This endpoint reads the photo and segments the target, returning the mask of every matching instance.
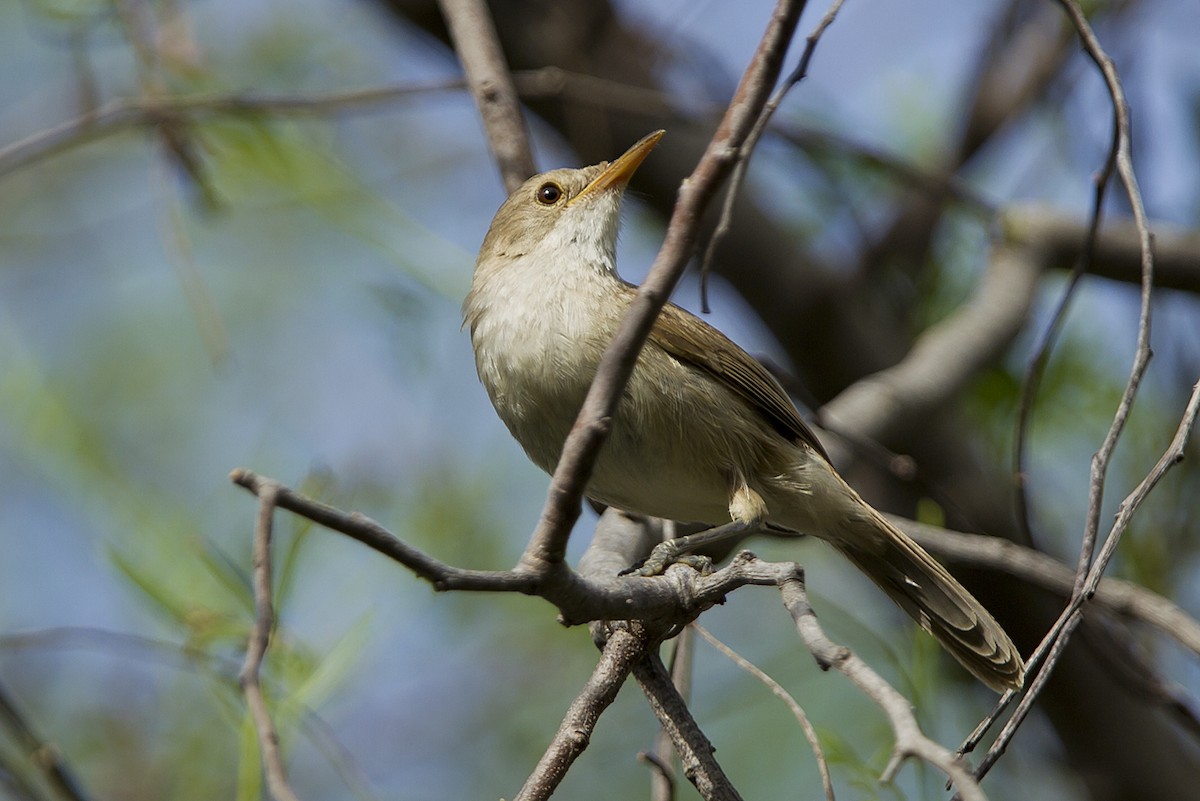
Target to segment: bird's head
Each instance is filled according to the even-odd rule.
[[[561,263],[565,257],[572,263],[595,265],[612,270],[623,193],[634,172],[665,133],[660,129],[646,136],[614,161],[577,169],[558,169],[535,175],[513,192],[496,213],[480,251],[476,269],[502,269],[504,264],[527,257],[545,256],[548,263]]]

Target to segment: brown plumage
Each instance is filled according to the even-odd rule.
[[[1000,691],[1021,686],[1023,671],[1020,655],[998,623],[940,564],[869,506],[838,476],[819,442],[772,375],[726,336],[681,308],[669,303],[658,318],[636,365],[587,488],[589,495],[607,504],[656,517],[719,524],[734,521],[750,525],[768,522],[829,541],[987,686]],[[537,466],[551,473],[600,361],[636,291],[615,274],[615,248],[621,196],[629,176],[661,136],[661,131],[638,143],[616,162],[575,170],[556,170],[531,178],[501,206],[482,246],[464,312],[474,346],[478,372],[501,419]]]

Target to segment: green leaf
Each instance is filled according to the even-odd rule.
[[[227,590],[230,596],[253,616],[255,610],[252,581],[245,569],[245,563],[232,558],[214,542],[207,538],[203,538],[199,554],[200,562],[216,580],[218,584]]]
[[[290,703],[315,709],[335,691],[358,663],[368,641],[372,614],[368,612],[359,617],[317,664],[309,677],[301,683],[289,699]]]
[[[159,611],[175,622],[185,626],[190,626],[193,618],[194,605],[178,596],[173,587],[160,577],[157,573],[144,569],[114,547],[109,549],[110,557],[118,571],[124,575],[134,587],[150,600]]]

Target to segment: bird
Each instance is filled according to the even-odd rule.
[[[813,536],[831,544],[942,645],[969,672],[997,693],[1021,688],[1025,675],[1020,653],[997,621],[941,564],[861,498],[836,471],[825,449],[771,373],[723,333],[679,306],[667,302],[654,323],[617,407],[609,436],[600,451],[585,493],[594,500],[635,514],[711,525],[718,538],[768,525]],[[483,240],[463,308],[464,327],[469,328],[478,376],[501,420],[534,464],[551,475],[605,352],[638,289],[618,276],[615,259],[622,199],[631,176],[664,135],[655,130],[615,160],[577,169],[556,169],[533,176],[513,192],[498,209]],[[684,541],[640,574],[661,570],[663,562],[694,542]]]

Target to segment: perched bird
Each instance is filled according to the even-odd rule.
[[[1023,685],[1023,665],[1019,653],[1000,625],[938,562],[866,503],[836,472],[824,450],[776,380],[760,364],[718,330],[670,302],[657,319],[633,371],[587,487],[588,496],[619,509],[662,518],[719,525],[738,534],[764,523],[815,536],[832,544],[987,686],[1000,692]],[[605,350],[637,291],[616,273],[615,254],[622,196],[630,177],[662,137],[661,130],[644,138],[613,163],[545,172],[526,181],[500,207],[482,244],[464,307],[479,376],[500,418],[537,466],[552,473]]]

